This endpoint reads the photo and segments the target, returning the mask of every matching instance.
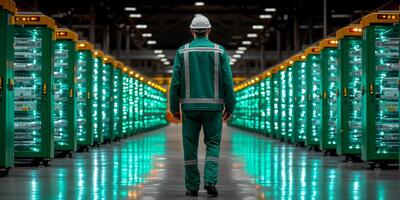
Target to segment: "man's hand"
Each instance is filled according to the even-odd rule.
[[[173,113],[174,118],[177,120],[181,120],[181,113],[179,112],[175,112],[177,113]]]
[[[224,111],[223,114],[223,119],[224,121],[229,119],[231,117],[231,113],[230,113],[226,111]]]

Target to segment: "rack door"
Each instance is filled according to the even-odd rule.
[[[84,50],[86,51],[78,51],[77,54],[77,121],[77,142],[79,146],[92,146],[94,137],[93,133],[92,120],[92,88],[92,77],[91,73],[93,62],[92,52]]]
[[[363,35],[363,53],[362,57],[363,75],[363,85],[365,89],[363,96],[362,107],[365,114],[363,117],[364,129],[363,134],[362,157],[364,161],[394,160],[398,160],[399,148],[399,114],[398,109],[399,97],[398,99],[399,91],[398,87],[399,81],[399,71],[398,67],[399,59],[399,26],[374,25],[365,28]]]
[[[306,80],[306,66],[305,62],[301,61],[294,62],[293,71],[293,83],[294,91],[293,124],[293,143],[304,143],[306,138],[306,118],[307,112],[306,105],[307,101],[306,94],[307,87]]]
[[[361,93],[362,89],[361,84],[362,68],[361,64],[362,56],[362,40],[358,37],[347,37],[340,40],[338,45],[339,53],[339,75],[340,79],[339,84],[340,89],[338,99],[338,131],[340,131],[337,138],[337,151],[339,155],[361,154],[362,119],[361,112]]]
[[[53,33],[50,29],[43,27],[21,27],[17,26],[15,29],[15,42],[14,49],[15,61],[14,65],[15,75],[14,112],[15,117],[14,126],[14,136],[15,158],[52,158],[54,154],[54,131],[53,108],[53,81],[52,77],[53,63],[53,44],[52,39]]]
[[[337,111],[338,73],[338,52],[337,48],[324,48],[321,53],[321,59],[322,83],[322,97],[321,132],[321,136],[320,145],[322,150],[336,150],[337,126],[336,128],[337,120]]]
[[[76,56],[75,49],[75,42],[68,40],[58,40],[55,42],[54,55],[54,89],[55,87],[54,98],[55,103],[54,112],[54,131],[55,151],[76,151],[76,116],[75,83],[75,60]]]
[[[306,66],[307,68],[307,88],[307,96],[308,100],[307,107],[307,128],[306,135],[307,133],[306,141],[306,145],[310,147],[314,147],[319,146],[320,129],[321,101],[321,79],[320,58],[320,54],[311,54],[307,56]]]

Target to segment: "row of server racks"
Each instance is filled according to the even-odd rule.
[[[106,55],[100,50],[95,50],[92,44],[86,41],[79,41],[76,33],[68,29],[57,28],[54,19],[39,13],[16,13],[15,3],[11,1],[0,1],[0,42],[2,47],[0,50],[0,176],[6,176],[16,160],[25,160],[35,165],[47,165],[49,160],[58,155],[65,157],[70,156],[76,151],[88,151],[90,147],[112,142],[120,139],[167,125],[166,116],[167,104],[166,89],[160,86],[116,60],[112,56]]]
[[[399,57],[400,37],[399,12],[376,12],[363,17],[359,24],[351,24],[337,31],[336,36],[327,38],[262,73],[235,87],[237,98],[237,107],[229,124],[233,126],[267,135],[287,142],[332,154],[345,156],[346,160],[363,161],[371,168],[379,167],[383,168],[394,163],[398,163],[399,157],[399,86]]]

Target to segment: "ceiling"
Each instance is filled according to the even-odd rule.
[[[80,37],[96,43],[96,47],[104,50],[140,70],[150,76],[168,76],[171,71],[171,66],[162,64],[153,52],[154,49],[163,49],[171,64],[175,49],[191,40],[188,26],[195,13],[201,13],[208,16],[213,26],[210,39],[226,47],[232,53],[241,45],[244,40],[250,40],[252,44],[247,46],[247,51],[233,66],[234,74],[238,76],[249,76],[273,64],[310,44],[315,42],[324,36],[323,21],[324,0],[281,0],[277,1],[257,0],[233,0],[227,1],[203,0],[204,6],[194,6],[197,1],[159,0],[71,0],[67,1],[39,0],[28,1],[24,0],[16,0],[17,4],[21,11],[40,11],[56,19],[60,26],[70,28],[78,32]],[[385,9],[399,9],[398,4],[390,1],[374,0],[327,0],[327,33],[331,33],[383,5]],[[253,30],[252,25],[263,25],[265,29]],[[146,24],[147,29],[138,29],[135,25]],[[261,14],[270,15],[271,19],[260,19]],[[129,14],[141,14],[140,18],[130,18]],[[277,12],[266,12],[265,8],[275,8]],[[258,37],[252,38],[246,37],[250,33],[256,33]],[[136,11],[126,11],[125,7],[134,7]],[[151,37],[143,37],[143,33],[151,33]],[[148,44],[148,40],[154,40],[157,44]]]

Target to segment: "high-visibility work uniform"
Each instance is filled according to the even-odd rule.
[[[185,175],[185,183],[187,190],[193,191],[199,189],[200,183],[200,178],[199,171],[197,167],[198,162],[197,155],[199,133],[202,126],[204,131],[204,141],[206,145],[206,158],[204,180],[205,185],[216,185],[218,176],[218,163],[220,151],[220,145],[222,129],[222,112],[225,108],[226,112],[232,113],[236,104],[233,88],[232,73],[230,68],[228,55],[222,46],[213,43],[204,36],[199,38],[195,38],[192,42],[181,47],[176,54],[170,91],[170,109],[172,113],[176,113],[180,111],[179,105],[181,104],[182,116],[182,129],[184,153]]]

